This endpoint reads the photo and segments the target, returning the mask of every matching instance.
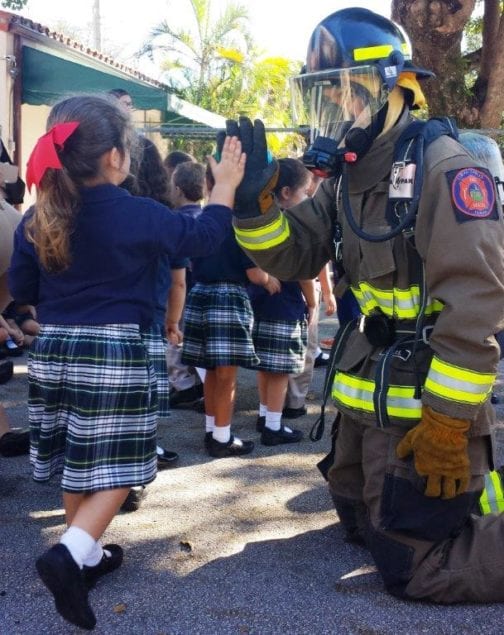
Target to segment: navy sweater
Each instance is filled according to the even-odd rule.
[[[14,240],[14,251],[9,272],[9,285],[12,296],[19,304],[31,304],[37,307],[38,319],[42,324],[93,325],[119,323],[139,324],[141,328],[149,327],[153,317],[156,279],[159,255],[166,254],[171,258],[205,256],[216,251],[231,227],[231,213],[228,207],[209,204],[197,220],[188,215],[175,213],[151,199],[134,197],[123,189],[112,185],[81,189],[82,204],[76,215],[74,229],[71,238],[71,265],[62,273],[49,273],[41,267],[33,245],[27,241],[24,232],[26,216],[17,228]]]

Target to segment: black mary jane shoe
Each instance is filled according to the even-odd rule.
[[[47,550],[36,562],[36,569],[42,581],[53,595],[57,611],[67,621],[75,625],[88,630],[94,629],[96,622],[96,618],[88,601],[88,590],[83,573],[74,560],[66,546],[60,543]]]
[[[119,545],[113,544],[103,545],[104,552],[102,558],[98,564],[94,566],[83,566],[83,575],[85,583],[88,589],[92,589],[100,578],[110,573],[121,566],[123,559],[123,550]]]

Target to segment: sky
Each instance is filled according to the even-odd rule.
[[[309,38],[315,26],[325,17],[336,10],[350,6],[359,6],[368,8],[389,17],[391,0],[370,0],[366,2],[337,0],[304,0],[233,0],[234,3],[246,6],[250,17],[249,27],[256,43],[268,54],[300,60],[304,59]],[[101,0],[102,28],[102,38],[114,44],[117,58],[132,66],[137,65],[133,56],[146,39],[151,28],[157,23],[171,15],[177,27],[188,23],[190,16],[187,0],[145,0],[141,3],[134,0]],[[92,0],[30,0],[21,14],[46,26],[54,27],[58,22],[81,27],[91,22]],[[217,15],[228,0],[212,0]],[[156,78],[157,68],[141,66],[140,70]]]

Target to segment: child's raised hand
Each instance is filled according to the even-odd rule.
[[[236,137],[226,136],[222,147],[220,160],[218,163],[213,156],[208,158],[215,182],[215,186],[226,185],[235,189],[237,188],[243,178],[246,160],[246,155],[242,151],[241,141]]]

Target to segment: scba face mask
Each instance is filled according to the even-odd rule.
[[[305,165],[314,172],[322,176],[334,176],[340,173],[344,162],[354,162],[365,154],[382,128],[385,119],[390,88],[383,80],[380,70],[373,64],[354,67],[327,70],[299,75],[291,80],[292,105],[294,120],[297,125],[309,129],[309,147],[303,158]]]

